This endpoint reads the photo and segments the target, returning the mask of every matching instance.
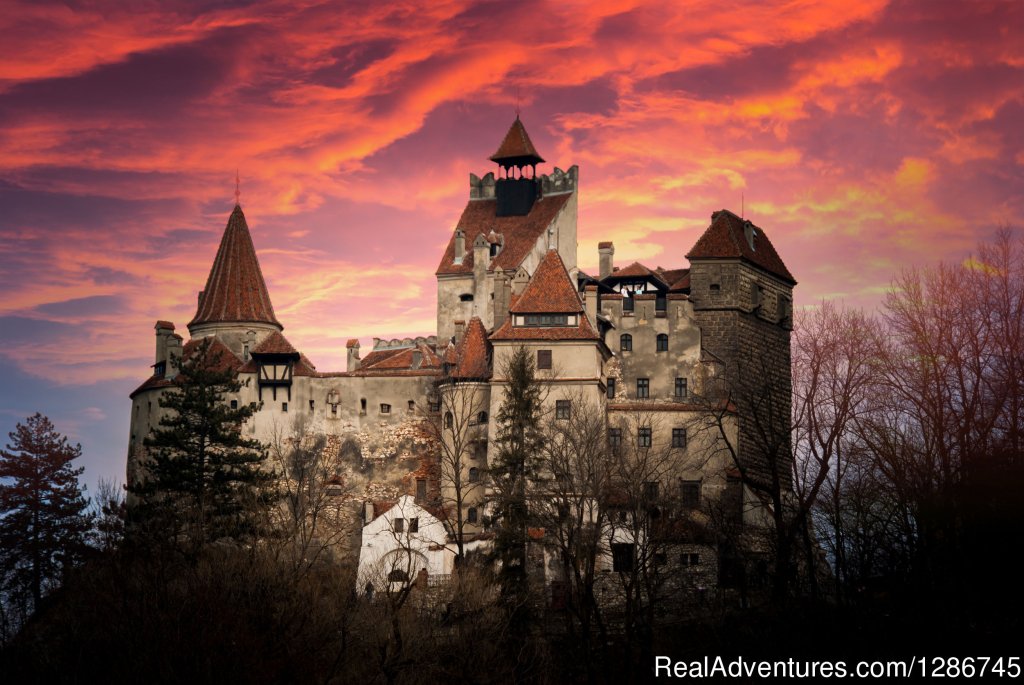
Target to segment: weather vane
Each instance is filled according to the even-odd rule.
[[[235,193],[236,205],[240,206],[240,181],[238,169],[236,167],[236,186]]]
[[[516,118],[518,119],[520,115],[520,88],[521,87],[517,86],[516,95],[516,109],[515,107]]]

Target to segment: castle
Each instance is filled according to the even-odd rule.
[[[185,345],[172,322],[157,321],[154,373],[132,393],[128,481],[145,478],[144,439],[160,420],[159,396],[173,385],[178,361],[201,338],[212,337],[243,383],[235,402],[262,403],[244,430],[267,443],[298,416],[338,442],[388,430],[427,414],[437,417],[448,454],[459,457],[430,469],[415,463],[391,472],[382,490],[371,474],[352,496],[368,526],[399,503],[441,501],[431,512],[446,520],[445,534],[476,542],[486,536],[487,467],[494,457],[495,420],[505,395],[507,359],[522,346],[528,350],[543,388],[548,420],[568,420],[588,406],[606,417],[609,444],[676,453],[673,470],[647,487],[673,491],[685,506],[698,513],[706,502],[725,503],[739,519],[756,524],[759,504],[740,476],[758,468],[755,428],[750,419],[727,407],[720,413],[719,432],[698,430],[716,406],[708,402],[713,382],[734,380],[737,374],[761,373],[780,389],[775,419],[788,429],[793,278],[762,229],[726,209],[712,213],[710,224],[688,253],[689,267],[652,268],[636,262],[616,268],[612,242],[599,243],[599,273],[585,274],[577,266],[578,167],[538,175],[535,168],[543,162],[518,115],[492,159],[498,171],[470,177],[469,198],[437,267],[437,336],[375,341],[364,357],[357,339],[349,340],[346,371],[322,372],[288,341],[275,314],[241,206],[234,206],[188,331],[191,341]],[[683,563],[706,570],[717,566],[717,549],[701,540],[680,540]],[[443,561],[429,563],[431,573],[448,571]],[[366,459],[358,450],[342,454],[348,460]],[[608,567],[626,562],[609,552]]]

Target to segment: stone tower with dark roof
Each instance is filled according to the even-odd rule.
[[[790,409],[792,380],[790,342],[793,308],[793,288],[796,282],[762,229],[728,210],[713,212],[711,223],[686,256],[690,262],[690,295],[695,319],[701,330],[703,347],[724,363],[727,382],[719,391],[728,393],[738,408],[740,461],[749,478],[770,478],[773,470],[782,476],[788,489],[791,477]]]

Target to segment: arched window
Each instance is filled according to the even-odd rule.
[[[629,334],[622,334],[620,337],[620,351],[632,351],[632,336]]]
[[[467,523],[475,524],[478,520],[478,513],[476,507],[469,507],[467,511]]]
[[[477,418],[479,424],[486,424],[488,421],[488,413],[485,411],[480,411]]]
[[[469,468],[469,481],[474,483],[479,481],[479,470],[475,467]]]
[[[656,340],[656,350],[659,352],[668,351],[668,336],[665,334],[658,334]]]
[[[453,421],[454,417],[451,411],[445,413],[444,422],[445,427],[449,429],[453,427]]]

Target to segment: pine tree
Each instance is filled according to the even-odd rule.
[[[149,452],[143,481],[128,488],[142,500],[132,517],[143,526],[135,530],[149,530],[196,547],[224,537],[241,539],[259,534],[268,507],[276,498],[274,474],[264,466],[268,453],[262,442],[242,437],[242,425],[258,410],[255,404],[231,407],[224,397],[241,390],[236,371],[228,364],[227,353],[213,345],[213,338],[200,341],[181,364],[174,386],[161,397],[160,406],[168,412],[144,443]]]
[[[529,622],[528,602],[527,547],[530,516],[528,502],[528,484],[535,478],[544,439],[541,429],[542,407],[542,390],[534,375],[533,357],[525,347],[518,347],[506,362],[502,371],[508,383],[505,396],[498,413],[495,462],[490,471],[494,491],[495,531],[493,554],[501,562],[500,579],[502,597],[509,612],[510,634],[516,637],[513,642],[521,644],[526,638]],[[523,665],[517,661],[517,673]]]
[[[0,549],[6,578],[14,581],[16,588],[4,588],[8,592],[28,591],[36,607],[45,590],[59,581],[64,571],[80,560],[86,549],[86,539],[91,520],[86,511],[88,504],[78,480],[84,468],[72,468],[72,462],[82,455],[80,445],[72,445],[55,428],[47,417],[38,413],[17,424],[6,450],[0,450]]]

